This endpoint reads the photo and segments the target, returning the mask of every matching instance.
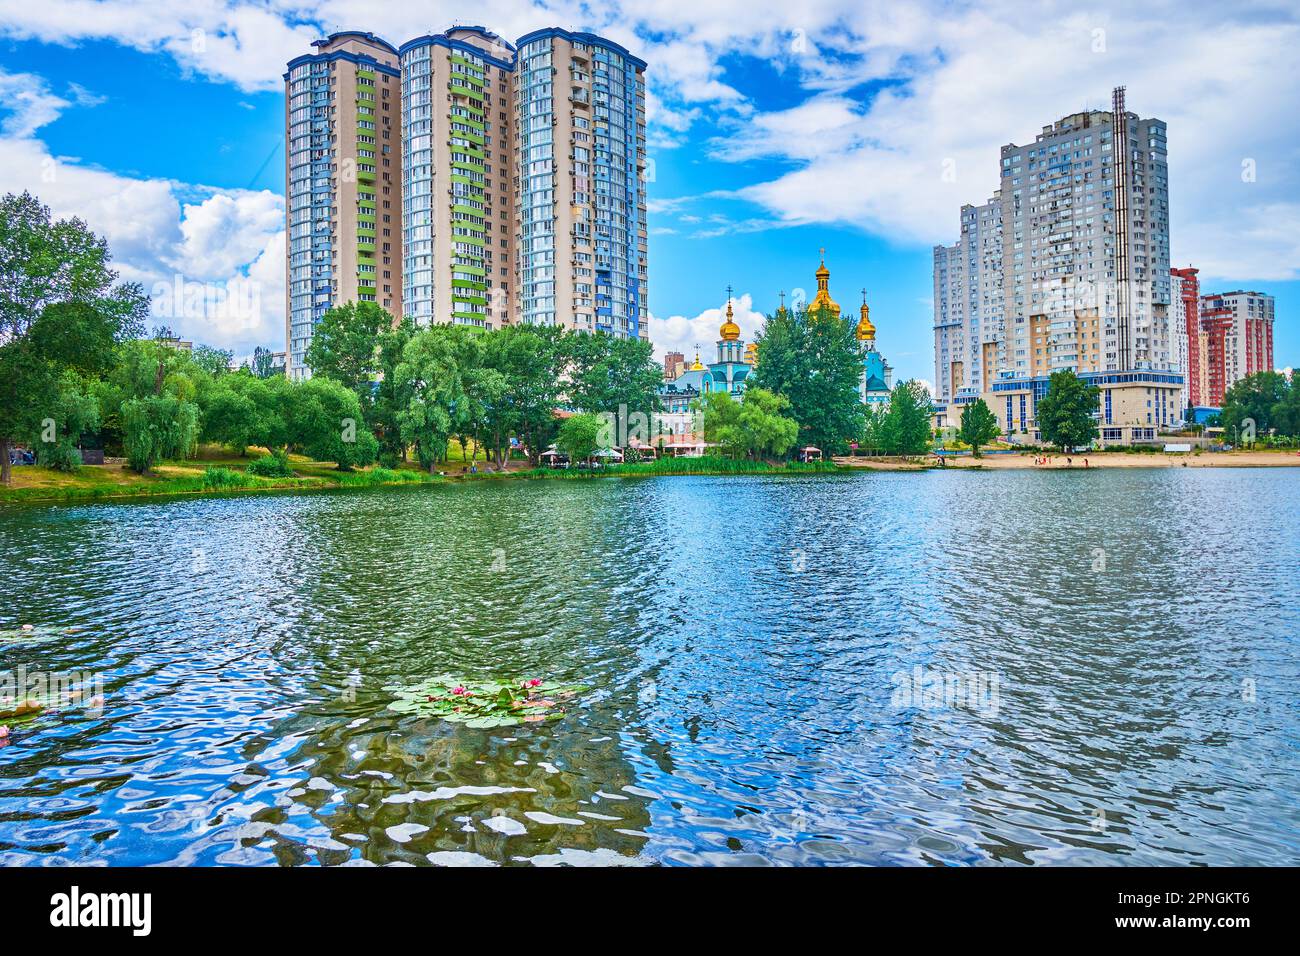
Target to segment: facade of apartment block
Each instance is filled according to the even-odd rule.
[[[516,313],[511,308],[514,283],[512,177],[514,47],[488,31],[470,27],[413,39],[400,47],[404,161],[403,176],[402,259],[405,313],[419,324],[452,323],[496,329],[510,322]]]
[[[1200,329],[1200,301],[1198,268],[1171,268],[1171,306],[1173,314],[1171,322],[1174,334],[1175,356],[1173,367],[1184,373],[1183,405],[1187,408],[1203,405],[1201,393],[1201,370],[1203,362]]]
[[[1179,347],[1171,318],[1166,127],[1159,119],[1143,119],[1125,109],[1123,89],[1116,89],[1111,111],[1094,110],[1068,115],[1045,127],[1031,144],[1002,146],[999,190],[989,204],[962,208],[962,236],[955,246],[935,248],[936,399],[945,402],[986,391],[991,380],[1038,376],[1057,371],[1177,370]],[[993,370],[982,359],[988,342],[996,343]]]
[[[372,300],[421,324],[452,323],[491,329],[522,321],[626,337],[646,337],[647,258],[644,62],[604,37],[552,28],[536,31],[511,44],[481,27],[458,27],[394,46],[368,33],[339,33],[316,43],[317,52],[292,61],[286,74],[289,244],[286,336],[293,375],[308,375],[303,358],[315,323],[330,305]]]
[[[1204,401],[1195,403],[1221,408],[1227,390],[1243,377],[1274,369],[1273,332],[1275,313],[1274,296],[1254,291],[1237,291],[1201,295],[1199,304],[1200,338],[1205,350],[1203,373],[1197,388]]]
[[[986,389],[998,370],[998,355],[1003,327],[1001,265],[1003,239],[1001,198],[996,194],[986,203],[978,206],[966,205],[961,208],[960,239],[952,246],[934,247],[935,357],[936,400],[948,402],[967,392],[979,393]]]
[[[286,74],[286,346],[289,374],[297,379],[307,373],[304,358],[315,323],[331,305],[351,301],[374,301],[396,315],[402,311],[400,244],[401,186],[400,177],[402,149],[398,58],[394,47],[370,33],[339,33],[314,44],[318,51],[290,61]]]
[[[618,45],[597,36],[551,28],[529,34],[519,39],[515,92],[517,120],[516,155],[518,236],[519,318],[526,323],[550,324],[632,338],[646,337],[647,241],[645,177],[645,63]]]

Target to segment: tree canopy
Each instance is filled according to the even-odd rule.
[[[95,377],[110,368],[115,344],[138,332],[149,307],[139,284],[118,284],[118,274],[107,265],[110,258],[106,242],[92,233],[80,219],[53,220],[50,210],[29,193],[0,197],[0,481],[10,482],[9,448],[16,442],[39,443],[65,405],[65,371]]]
[[[1095,414],[1098,408],[1100,390],[1095,386],[1087,384],[1072,371],[1068,369],[1054,372],[1051,376],[1047,393],[1036,403],[1034,417],[1043,441],[1060,447],[1067,454],[1078,448],[1090,445],[1098,436],[1099,432]]]
[[[790,415],[799,423],[799,443],[813,445],[831,452],[842,452],[862,431],[865,413],[859,394],[862,361],[853,326],[828,311],[783,310],[767,318],[757,344],[758,364],[747,387],[756,387],[783,396],[788,400]]]
[[[1293,379],[1289,381],[1284,374],[1274,371],[1264,371],[1247,376],[1233,384],[1226,392],[1220,419],[1229,434],[1236,436],[1248,431],[1249,423],[1253,423],[1255,436],[1262,436],[1272,431],[1288,436],[1300,436],[1300,390]]]
[[[798,438],[799,427],[795,420],[783,414],[789,407],[789,402],[785,397],[757,387],[745,389],[740,402],[735,401],[726,391],[708,392],[702,400],[703,424],[706,441],[719,443],[731,456],[757,459],[766,456],[783,456],[794,446]]]
[[[958,436],[960,440],[971,447],[973,456],[977,458],[981,457],[981,446],[990,443],[1000,435],[1000,427],[996,417],[984,400],[981,398],[966,406],[962,413]]]
[[[865,422],[862,445],[866,448],[883,454],[912,456],[925,454],[931,446],[933,433],[931,427],[933,408],[928,390],[920,382],[909,380],[894,386],[886,409],[872,409]]]

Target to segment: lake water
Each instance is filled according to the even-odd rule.
[[[484,482],[427,488],[47,507],[0,507],[0,631],[26,623],[60,631],[49,640],[0,641],[0,673],[101,675],[103,708],[75,705],[14,727],[0,754],[0,863],[218,864],[551,863],[704,864],[1300,864],[1300,827],[1300,469],[1118,470]],[[440,675],[578,680],[590,686],[562,721],[491,731],[393,715],[382,687]]]

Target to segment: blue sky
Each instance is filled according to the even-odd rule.
[[[1112,85],[1127,84],[1130,109],[1169,122],[1173,261],[1201,266],[1204,289],[1257,288],[1278,297],[1275,354],[1279,368],[1300,364],[1300,129],[1300,76],[1291,53],[1300,37],[1300,20],[1278,7],[1244,5],[1225,15],[1211,5],[1179,4],[1177,30],[1169,30],[1171,6],[1139,2],[1081,13],[1069,4],[871,4],[816,0],[796,11],[775,0],[539,5],[500,2],[445,4],[433,16],[346,0],[316,5],[291,0],[34,4],[0,0],[0,190],[31,188],[63,215],[79,214],[109,237],[122,273],[152,290],[182,279],[217,286],[234,278],[257,295],[227,308],[170,312],[161,299],[158,322],[245,355],[257,344],[283,347],[283,67],[317,36],[335,29],[369,29],[395,42],[458,22],[481,22],[510,38],[542,25],[595,29],[622,42],[650,63],[650,306],[655,344],[711,352],[728,284],[748,339],[779,292],[812,288],[819,247],[825,247],[836,300],[855,310],[866,286],[882,349],[900,377],[933,378],[931,245],[956,239],[960,203],[984,201],[996,184],[999,145],[1027,141],[1044,125],[1083,106],[1105,106]]]

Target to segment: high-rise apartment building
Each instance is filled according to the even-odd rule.
[[[1115,89],[1111,109],[1072,113],[1045,127],[1031,144],[1002,146],[999,189],[989,204],[962,207],[962,236],[954,246],[935,248],[936,423],[956,425],[961,407],[979,398],[1005,400],[1013,391],[1022,403],[1000,417],[1009,434],[1035,435],[1033,409],[1051,374],[1066,369],[1092,376],[1109,387],[1098,417],[1110,426],[1102,440],[1108,442],[1147,441],[1148,433],[1182,418],[1181,400],[1169,392],[1181,389],[1180,345],[1172,323],[1166,127],[1159,119],[1143,119],[1126,109],[1124,88]],[[1141,401],[1127,402],[1124,389],[1144,389]],[[1130,407],[1143,409],[1131,422],[1116,419]]]
[[[400,174],[402,154],[398,57],[396,48],[369,33],[344,32],[314,43],[318,51],[290,61],[286,74],[286,336],[289,374],[297,379],[309,373],[303,360],[315,323],[332,304],[350,301],[374,301],[396,315],[402,311],[401,290],[400,229],[402,202]]]
[[[400,47],[403,157],[402,271],[404,312],[422,326],[434,322],[497,328],[512,321],[511,298],[514,289],[512,177],[514,46],[480,27],[466,27],[413,39]]]
[[[1003,330],[1001,261],[1003,253],[1002,212],[1000,197],[996,195],[981,206],[964,205],[961,210],[961,235],[956,245],[934,247],[935,357],[936,400],[947,402],[954,401],[965,389],[976,396],[988,387],[999,366],[998,352]]]
[[[1174,313],[1172,324],[1176,346],[1174,368],[1183,372],[1185,384],[1183,398],[1184,407],[1195,407],[1203,404],[1201,392],[1201,372],[1202,364],[1199,281],[1197,268],[1171,268],[1171,303]]]
[[[294,375],[308,374],[302,360],[316,320],[333,303],[372,300],[421,324],[456,323],[491,329],[515,322],[548,324],[623,337],[646,336],[645,62],[603,37],[553,28],[537,31],[512,44],[481,27],[456,27],[444,33],[413,38],[398,49],[368,33],[339,33],[316,43],[318,52],[291,61],[287,75],[289,163],[288,216],[290,237],[287,335]]]
[[[643,337],[647,334],[646,295],[645,95],[644,62],[616,44],[594,35],[551,28],[530,33],[519,40],[515,93],[517,133],[516,155],[518,239],[519,315],[522,322],[563,325],[583,331],[602,331],[618,337]]]
[[[1169,314],[1170,294],[1167,149],[1165,123],[1156,119],[1142,119],[1124,108],[1124,88],[1115,90],[1113,110],[1071,114],[1044,128],[1031,145],[1002,147],[1003,288],[1006,316],[1003,372],[1013,375],[1037,375],[1067,368],[1077,371],[1169,370],[1173,361]]]
[[[1273,328],[1275,313],[1275,301],[1273,296],[1253,291],[1237,291],[1202,295],[1200,301],[1201,341],[1205,347],[1204,370],[1199,386],[1205,406],[1220,407],[1227,390],[1240,379],[1256,373],[1273,369]]]
[[[1114,110],[1073,113],[1044,128],[1031,144],[1002,146],[1000,190],[988,204],[962,208],[962,237],[955,246],[935,249],[936,386],[942,399],[952,394],[955,379],[970,387],[982,387],[984,374],[972,377],[967,372],[983,362],[983,344],[996,340],[997,377],[1034,376],[1066,368],[1082,371],[1173,368],[1175,347],[1169,313],[1170,295],[1166,124],[1126,111],[1122,88],[1115,91]],[[955,354],[952,344],[960,331],[962,354]]]

